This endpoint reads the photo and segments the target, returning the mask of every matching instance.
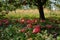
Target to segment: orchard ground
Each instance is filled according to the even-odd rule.
[[[60,40],[60,11],[51,11],[47,9],[44,9],[46,20],[41,20],[37,19],[39,18],[39,13],[37,9],[35,9],[23,10],[17,9],[16,12],[14,11],[11,12],[11,10],[8,14],[4,15],[1,15],[0,19],[1,17],[0,22],[0,40],[57,40],[55,39]]]
[[[9,12],[10,13],[6,16],[13,16],[18,18],[20,15],[20,17],[24,17],[25,15],[31,17],[33,17],[34,14],[34,17],[39,17],[39,13],[38,9],[33,9],[23,10],[17,9],[15,14],[15,11]],[[60,11],[50,11],[50,10],[45,8],[44,10],[45,16],[46,17],[56,17],[60,18]]]

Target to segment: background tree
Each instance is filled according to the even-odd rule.
[[[36,0],[36,4],[38,8],[40,17],[40,19],[45,20],[45,18],[43,8],[44,4],[46,4],[47,0]]]
[[[33,7],[36,5],[39,11],[39,13],[40,19],[41,19],[45,20],[44,11],[43,9],[45,8],[42,6],[49,7],[51,9],[50,3],[51,4],[52,3],[54,3],[49,0],[26,0],[30,7],[33,5]],[[5,10],[5,12],[7,7],[7,10],[11,11],[15,10],[19,8],[21,8],[21,6],[24,0],[5,0],[3,3],[2,0],[0,0],[0,11],[1,11]],[[55,0],[58,2],[53,4],[57,5],[56,6],[60,8],[60,3],[59,5],[60,1],[60,0]]]

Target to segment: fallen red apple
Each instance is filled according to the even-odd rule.
[[[26,32],[26,28],[25,30],[24,28],[19,31],[21,32]]]
[[[40,28],[41,26],[40,25],[36,25],[33,30],[33,33],[39,33],[41,31]]]
[[[26,20],[27,24],[32,24],[32,20],[27,20],[27,22]]]
[[[37,19],[33,19],[32,22],[33,24],[38,22],[38,20]]]
[[[40,28],[34,28],[33,31],[33,33],[39,33],[41,31]]]
[[[3,19],[2,22],[5,22],[9,19]]]
[[[28,29],[29,28],[32,28],[32,24],[27,24]]]
[[[3,19],[2,22],[6,25],[10,24],[9,23],[9,20],[7,19]]]
[[[25,21],[25,19],[23,17],[21,20],[20,18],[20,23],[22,23],[22,25]]]
[[[5,25],[8,25],[9,23],[9,21],[7,21],[6,20]]]
[[[34,28],[41,28],[41,26],[39,25],[35,25]]]
[[[40,22],[45,22],[45,20],[40,20]]]
[[[46,27],[50,29],[51,27],[52,29],[52,25],[47,24]]]

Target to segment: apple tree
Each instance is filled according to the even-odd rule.
[[[32,4],[36,5],[39,11],[39,13],[40,19],[45,20],[45,18],[43,9],[44,3],[45,5],[48,0],[24,0],[30,2],[28,3],[32,5]]]
[[[43,8],[44,4],[46,4],[47,0],[35,0],[37,6],[39,11],[40,19],[45,20],[45,18]]]

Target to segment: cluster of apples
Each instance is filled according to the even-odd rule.
[[[9,24],[9,20],[7,19],[4,19],[0,20],[0,26],[4,25],[8,25]]]
[[[38,25],[34,26],[34,27],[32,31],[32,33],[36,34],[37,33],[41,32],[41,29],[39,25]],[[28,27],[21,29],[20,32],[24,32],[22,33],[26,32],[27,29],[26,28]]]
[[[38,22],[38,19],[32,19],[34,20],[26,19],[28,20],[24,19],[20,19],[19,22],[22,24],[26,23],[27,24],[26,27],[21,29],[20,32],[25,32],[27,28],[33,28],[33,29],[32,33],[36,33],[40,32],[40,26],[36,25],[34,28],[33,25],[34,24]]]
[[[23,18],[18,21],[22,24],[26,23],[29,24],[33,24],[38,22],[38,19],[32,19],[34,20],[26,19]]]
[[[30,20],[28,19],[29,20],[24,19],[20,19],[20,23],[24,24],[25,23],[28,25],[24,28],[19,31],[21,32],[25,32],[27,28],[33,28],[32,33],[37,33],[41,32],[41,25],[38,24],[38,22],[47,22],[44,20],[40,20],[40,21],[37,19]],[[46,26],[48,29],[53,27],[52,26],[52,25],[47,24]],[[32,24],[37,23],[34,25]]]

